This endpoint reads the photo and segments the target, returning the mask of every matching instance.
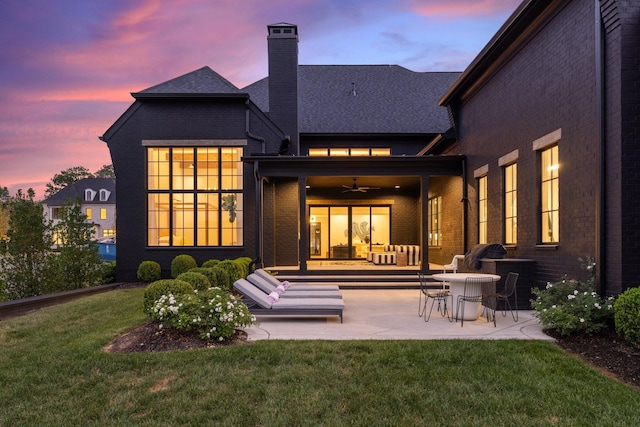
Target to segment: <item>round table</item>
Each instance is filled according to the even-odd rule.
[[[457,318],[457,296],[464,294],[465,281],[468,277],[485,278],[489,278],[496,282],[502,277],[494,274],[476,273],[438,273],[431,276],[436,280],[449,283],[451,295],[453,296],[453,306],[451,311],[454,318]],[[465,306],[464,311],[465,315],[464,320],[477,320],[481,312],[481,303],[465,302]]]

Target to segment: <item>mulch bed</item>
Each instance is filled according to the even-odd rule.
[[[567,352],[577,357],[606,374],[640,390],[640,349],[627,344],[614,330],[609,330],[602,333],[593,335],[581,334],[567,337],[555,336],[551,333],[547,333],[557,339],[557,344]]]
[[[219,342],[209,342],[201,339],[196,332],[186,332],[168,328],[161,328],[158,322],[149,321],[135,329],[118,337],[102,349],[106,352],[117,353],[150,352],[184,350],[199,348],[210,348],[247,343],[247,334],[243,331],[237,331],[230,339]]]

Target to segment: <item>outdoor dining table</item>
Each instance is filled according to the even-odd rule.
[[[493,280],[494,284],[502,277],[494,274],[476,273],[438,273],[431,276],[436,280],[449,283],[450,292],[453,297],[453,306],[451,310],[454,318],[457,318],[457,297],[464,294],[465,282],[468,277],[485,278],[489,278]],[[464,312],[465,316],[463,320],[477,320],[481,313],[481,302],[465,302]]]

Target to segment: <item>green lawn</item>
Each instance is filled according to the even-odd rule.
[[[125,289],[92,296],[0,323],[0,426],[173,426],[177,425],[282,426],[326,425],[331,426],[404,426],[427,425],[470,426],[533,426],[542,425],[579,426],[637,426],[639,422],[640,393],[601,374],[568,356],[550,342],[524,341],[262,341],[250,344],[210,349],[149,354],[105,354],[100,348],[116,336],[143,322],[141,289]]]

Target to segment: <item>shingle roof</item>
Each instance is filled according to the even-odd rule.
[[[115,204],[116,200],[116,183],[114,178],[85,178],[67,186],[42,202],[49,206],[60,206],[71,200],[78,198],[82,199],[82,204]],[[84,201],[85,189],[91,189],[97,192],[103,189],[111,192],[107,201],[100,201],[98,194],[93,201]]]
[[[240,94],[245,93],[207,66],[143,90],[136,94]]]
[[[329,65],[325,66],[309,65],[300,65],[299,70],[299,133],[389,133],[424,134],[446,132],[451,126],[446,109],[438,105],[438,101],[461,74],[457,72],[415,72],[396,65]],[[268,77],[242,89],[250,94],[252,100],[264,111],[268,111]]]

